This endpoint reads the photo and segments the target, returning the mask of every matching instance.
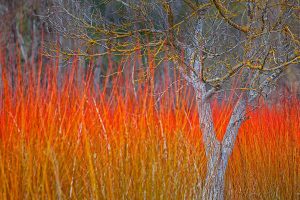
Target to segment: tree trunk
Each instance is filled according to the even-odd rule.
[[[203,200],[224,200],[225,174],[228,161],[233,149],[239,129],[245,117],[247,95],[242,94],[240,95],[235,105],[228,124],[223,140],[219,141],[216,136],[215,127],[213,120],[211,107],[209,98],[215,92],[214,88],[208,90],[206,83],[202,80],[203,66],[203,54],[202,49],[204,49],[203,43],[199,42],[202,36],[203,20],[199,18],[195,26],[195,32],[193,41],[196,48],[187,48],[188,63],[192,63],[193,72],[188,75],[182,71],[180,72],[193,87],[196,93],[196,98],[198,110],[200,128],[202,133],[207,161],[207,175],[205,184],[202,195]]]
[[[231,155],[233,146],[234,146],[236,136],[238,133],[240,127],[240,123],[235,123],[235,125],[226,131],[226,133],[230,132],[231,136],[235,137],[234,138],[231,142],[230,149],[226,145],[226,140],[221,142],[218,142],[216,146],[211,150],[212,152],[208,155],[207,156],[208,160],[207,169],[207,173],[205,183],[203,190],[202,197],[203,200],[223,200],[224,198],[225,178],[225,174],[228,163],[228,161]]]
[[[216,137],[210,104],[205,97],[207,93],[204,84],[200,84],[197,89],[203,93],[197,93],[198,112],[199,114],[200,127],[203,134],[204,145],[205,147],[207,160],[207,174],[205,183],[201,199],[206,200],[224,200],[225,174],[229,158],[230,158],[235,142],[239,129],[241,125],[244,120],[246,107],[246,101],[245,96],[242,95],[237,102],[231,115],[223,140],[219,141]]]
[[[223,168],[220,164],[216,164],[215,169],[208,168],[208,170],[204,188],[202,195],[202,199],[205,200],[222,200],[224,199],[224,195],[225,177],[225,170],[221,169]]]
[[[223,200],[224,198],[225,177],[226,168],[227,166],[227,162],[228,158],[224,156],[223,156],[221,143],[219,143],[214,149],[210,157],[209,158],[207,166],[207,174],[205,183],[202,195],[202,199],[205,200]]]

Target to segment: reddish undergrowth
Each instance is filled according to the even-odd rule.
[[[54,61],[44,62],[41,57],[37,63],[22,64],[18,56],[7,59],[2,50],[0,57],[1,72],[0,133],[0,199],[125,199],[192,199],[201,193],[206,167],[206,163],[193,93],[175,73],[172,82],[169,77],[159,80],[156,84],[151,81],[133,85],[131,74],[121,73],[117,75],[104,77],[102,88],[94,87],[92,66],[87,69],[85,77],[81,75],[80,67],[75,58],[64,78],[59,78],[58,63]],[[285,99],[276,104],[262,103],[259,108],[250,112],[249,117],[240,130],[226,176],[226,197],[230,199],[299,199],[300,186],[299,152],[300,142],[300,112],[299,101],[295,98]],[[230,101],[219,102],[215,100],[212,102],[218,137],[222,138],[231,109]],[[122,66],[114,67],[121,72]],[[106,73],[111,73],[110,68]],[[154,70],[150,70],[153,76]]]

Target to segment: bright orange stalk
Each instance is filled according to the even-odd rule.
[[[193,199],[202,189],[206,163],[199,127],[196,107],[193,100],[193,92],[181,81],[174,83],[161,97],[159,103],[153,102],[153,92],[166,90],[150,82],[140,83],[136,89],[137,95],[133,94],[131,77],[120,74],[112,78],[107,76],[104,82],[104,88],[100,90],[93,88],[91,70],[82,87],[78,87],[77,73],[78,63],[75,57],[69,74],[62,81],[62,88],[58,87],[58,62],[43,63],[41,57],[38,66],[38,75],[34,74],[34,70],[27,65],[27,76],[22,73],[24,67],[19,61],[16,68],[7,64],[1,52],[0,57],[2,69],[0,124],[0,199],[21,199],[25,198],[42,199],[70,198],[75,199],[91,198],[100,199],[120,199],[124,198],[137,199],[145,198],[180,199]],[[300,115],[299,100],[293,99],[280,105],[263,104],[261,108],[252,112],[242,127],[227,171],[226,194],[229,199],[296,199],[299,191],[300,171],[298,165],[300,161]],[[214,118],[218,134],[222,137],[231,107],[224,102],[220,104],[213,101]],[[10,71],[19,75],[13,85]],[[166,78],[162,85],[169,87],[170,79]],[[110,62],[108,73],[112,73],[114,63]],[[155,71],[150,71],[153,79]]]

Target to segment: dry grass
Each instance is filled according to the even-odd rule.
[[[113,88],[96,91],[92,89],[89,75],[82,90],[75,80],[76,72],[74,69],[65,81],[61,90],[57,90],[57,84],[55,64],[44,64],[46,70],[38,70],[35,77],[30,70],[30,65],[22,67],[23,72],[28,70],[27,76],[17,73],[16,84],[12,87],[8,78],[10,73],[3,68],[0,113],[0,199],[194,199],[201,191],[205,175],[206,162],[199,129],[196,108],[191,101],[192,95],[187,88],[176,92],[184,84],[180,82],[173,84],[171,89],[167,91],[161,99],[159,109],[155,109],[155,100],[151,94],[151,84],[140,84],[136,90],[138,98],[134,96],[131,82],[124,74],[113,79]],[[242,126],[226,175],[226,196],[230,199],[300,199],[300,156],[299,152],[300,142],[300,114],[299,101],[295,100],[271,106],[265,105],[250,114],[250,119]],[[215,120],[221,137],[228,119],[229,109],[225,103],[219,107],[214,103]],[[5,64],[2,58],[2,67]],[[41,67],[43,63],[37,63]]]

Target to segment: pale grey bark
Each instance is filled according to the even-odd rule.
[[[192,86],[196,93],[196,98],[198,109],[200,128],[202,132],[203,136],[203,140],[207,159],[207,174],[202,194],[202,199],[224,199],[225,172],[229,156],[232,150],[233,146],[232,140],[236,138],[228,137],[232,134],[237,135],[237,132],[239,123],[233,123],[239,117],[238,115],[243,112],[240,111],[240,106],[236,106],[236,108],[231,120],[230,126],[228,128],[228,132],[226,142],[226,148],[222,149],[222,143],[217,140],[213,120],[211,106],[209,100],[209,96],[211,96],[214,90],[207,90],[205,82],[201,79],[203,68],[202,59],[202,44],[198,41],[202,39],[201,38],[203,27],[202,19],[200,17],[195,26],[195,30],[193,40],[193,47],[200,47],[200,51],[199,55],[195,55],[196,48],[191,48],[187,49],[188,58],[188,62],[193,64],[193,71],[189,74],[187,74],[182,71],[181,72],[186,79]]]
[[[206,98],[207,94],[211,91],[207,91],[205,83],[200,80],[194,80],[194,82],[191,82],[196,92],[197,103],[199,116],[200,128],[202,132],[205,149],[207,160],[207,174],[203,191],[202,195],[202,199],[224,199],[225,174],[229,159],[232,152],[239,129],[241,125],[245,118],[246,104],[246,98],[245,94],[241,95],[235,106],[229,122],[227,126],[226,132],[224,137],[222,141],[218,141],[216,137],[212,115],[211,106],[208,98]],[[190,82],[193,79],[189,79]]]
[[[195,27],[192,47],[187,49],[187,62],[192,64],[192,72],[188,74],[181,70],[182,74],[195,90],[198,109],[200,128],[202,132],[207,160],[207,173],[205,182],[201,197],[201,199],[210,200],[220,200],[224,199],[225,175],[226,169],[241,125],[246,117],[246,109],[247,103],[253,101],[263,92],[269,88],[270,83],[277,79],[283,70],[277,70],[268,77],[258,87],[256,91],[241,92],[234,107],[222,141],[220,141],[216,138],[216,134],[212,114],[210,102],[210,98],[218,89],[213,87],[212,89],[208,90],[209,84],[202,79],[203,75],[203,55],[202,57],[203,44],[201,43],[203,27],[202,19],[200,18],[195,22]],[[248,75],[242,84],[246,85],[247,82],[253,83],[255,76]],[[227,77],[221,79],[217,77],[216,80],[225,82],[224,81],[231,77],[230,72]],[[238,64],[235,71],[240,70],[243,66],[243,64]],[[197,54],[194,52],[200,52]]]

